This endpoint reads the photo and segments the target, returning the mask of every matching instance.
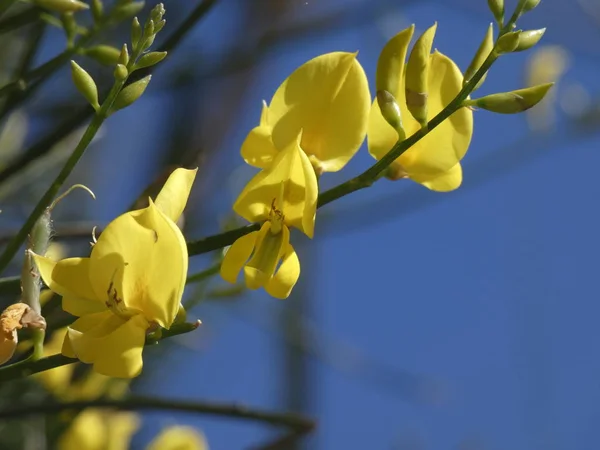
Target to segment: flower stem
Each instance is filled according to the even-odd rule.
[[[34,209],[24,224],[16,235],[10,240],[0,258],[0,272],[6,268],[24,241],[39,217],[51,203],[63,184],[85,152],[94,137],[107,117],[109,110],[121,89],[125,81],[115,81],[115,82],[102,106],[95,115],[75,149],[54,181],[36,205]]]
[[[163,399],[155,397],[135,396],[129,396],[121,399],[100,398],[100,399],[69,402],[62,403],[21,404],[0,410],[0,419],[5,420],[44,414],[55,414],[65,411],[78,412],[88,408],[108,408],[120,410],[168,410],[211,415],[265,423],[270,425],[286,427],[298,432],[307,433],[314,429],[316,425],[313,420],[297,414],[272,412],[255,409],[236,404],[226,404],[210,402],[198,402],[182,400]]]

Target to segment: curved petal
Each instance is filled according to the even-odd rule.
[[[457,164],[451,169],[436,176],[430,176],[411,175],[410,178],[414,181],[434,191],[443,192],[448,192],[456,189],[462,184],[462,169],[460,163]]]
[[[378,59],[376,75],[376,86],[377,90],[385,90],[391,93],[397,99],[404,97],[404,89],[403,80],[408,48],[413,35],[415,26],[414,24],[398,33],[387,42],[382,50]]]
[[[312,238],[314,234],[314,230],[318,197],[318,182],[315,171],[310,161],[304,152],[300,150],[299,154],[304,180],[304,207],[301,220],[301,226],[297,227],[302,231],[310,238]]]
[[[283,257],[283,260],[278,270],[270,281],[266,284],[265,289],[272,296],[279,299],[284,299],[289,296],[300,275],[300,263],[297,255],[291,244],[288,243],[286,251]]]
[[[161,190],[157,196],[154,204],[170,219],[176,223],[185,208],[198,169],[190,170],[179,168],[172,172]]]
[[[126,320],[113,314],[92,326],[89,322],[84,323],[77,321],[68,330],[68,338],[74,354],[83,362],[93,364],[95,371],[101,374],[114,377],[129,378],[137,376],[141,371],[143,363],[142,358],[142,352],[149,323],[141,314],[137,314]],[[76,329],[90,326],[85,331]]]
[[[235,285],[239,273],[250,257],[257,239],[259,232],[255,231],[237,239],[228,250],[223,259],[220,270],[221,277],[226,281]]]
[[[78,358],[74,351],[69,338],[69,330],[73,330],[81,333],[86,332],[109,320],[114,315],[111,311],[107,310],[104,312],[86,315],[78,319],[69,326],[62,344],[61,354],[71,358]]]
[[[116,219],[108,225],[93,248],[90,260],[92,286],[99,296],[104,295],[106,299],[109,288],[114,291],[114,295],[125,301],[126,307],[142,312],[147,319],[167,328],[171,325],[177,313],[185,284],[188,261],[187,249],[184,238],[176,224],[163,214],[151,201],[150,206],[145,209],[124,214]]]
[[[356,53],[335,52],[318,56],[299,67],[280,85],[273,97],[269,106],[269,122],[273,128],[273,142],[278,150],[284,149],[303,131],[301,146],[308,156],[313,155],[319,161],[323,171],[338,171],[350,160],[364,141],[369,111],[370,96],[367,79],[363,69],[356,58]]]
[[[251,130],[244,141],[241,148],[241,155],[247,164],[256,167],[264,169],[270,165],[277,154],[277,150],[274,146],[271,136],[272,131],[270,127],[266,126],[258,126]]]
[[[90,269],[90,258],[74,258],[64,259],[57,262],[45,257],[34,254],[32,254],[37,267],[43,280],[50,289],[63,297],[62,304],[64,310],[69,313],[78,316],[100,312],[106,310],[106,306],[102,297],[98,297],[95,292],[89,279]]]

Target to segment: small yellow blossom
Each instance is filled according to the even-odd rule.
[[[109,411],[91,408],[83,411],[77,415],[68,428],[60,437],[57,446],[58,450],[129,450],[131,438],[139,427],[140,423],[138,416],[134,413]]]
[[[356,53],[334,52],[319,56],[307,62],[294,71],[277,89],[268,107],[264,102],[259,126],[251,131],[242,146],[241,153],[248,164],[265,169],[274,159],[276,154],[286,148],[302,133],[300,148],[306,153],[317,172],[333,172],[341,170],[358,150],[365,138],[369,113],[370,97],[367,78],[360,64],[356,58]]]
[[[435,191],[449,191],[457,188],[462,183],[462,171],[460,163],[469,146],[473,129],[472,110],[462,107],[394,161],[387,175],[392,179],[409,178]],[[427,121],[431,119],[450,103],[462,88],[463,76],[460,70],[452,60],[438,51],[434,51],[430,56],[427,83]],[[372,103],[367,134],[369,152],[375,159],[381,159],[392,148],[399,138],[398,133],[382,116],[377,100]],[[400,108],[402,124],[407,137],[419,130],[421,126],[408,110],[406,103],[405,82],[406,74],[404,64],[394,64],[399,72],[394,76],[395,84],[386,87],[396,100]],[[407,29],[391,39],[386,48],[395,48],[395,51],[383,51],[377,68],[392,66],[381,59],[391,58],[401,54],[404,59],[413,29]]]
[[[227,282],[234,283],[243,266],[247,288],[254,289],[264,287],[269,294],[277,298],[287,298],[300,275],[300,262],[289,240],[290,236],[289,227],[295,227],[311,238],[313,237],[318,191],[316,175],[307,156],[300,147],[301,135],[295,140],[275,156],[269,168],[263,170],[250,181],[238,198],[233,207],[235,212],[250,222],[264,222],[260,230],[248,234],[238,239],[229,249],[224,258],[221,268],[221,275]]]
[[[153,326],[170,327],[178,311],[187,273],[188,255],[184,237],[175,223],[184,209],[196,172],[195,170],[176,169],[169,178],[154,202],[146,208],[123,214],[108,225],[94,246],[89,258],[68,258],[57,262],[42,256],[34,255],[41,276],[50,289],[63,297],[62,304],[65,311],[79,317],[69,328],[62,349],[63,354],[94,365],[94,370],[108,376],[130,378],[138,375],[143,367],[142,352],[147,331]]]
[[[165,429],[158,434],[148,446],[145,450],[208,450],[208,446],[204,435],[192,427],[182,426],[172,426]]]

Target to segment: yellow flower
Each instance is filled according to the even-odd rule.
[[[302,65],[291,74],[277,89],[268,107],[264,102],[259,126],[251,131],[242,146],[241,154],[248,164],[261,168],[267,168],[274,159],[276,154],[289,146],[302,131],[300,147],[309,157],[317,172],[334,172],[343,168],[360,147],[365,137],[369,113],[370,97],[367,78],[360,64],[356,58],[356,53],[335,52],[318,56]]]
[[[58,450],[128,450],[131,438],[139,427],[139,420],[137,414],[126,412],[118,412],[95,409],[86,409],[77,415],[68,428],[60,437],[58,441]]]
[[[208,446],[203,435],[193,428],[184,426],[172,426],[165,429],[158,434],[148,446],[145,450],[208,450]]]
[[[269,294],[277,298],[284,298],[288,297],[300,274],[300,264],[297,256],[289,241],[289,227],[296,227],[312,239],[313,234],[318,192],[316,175],[307,156],[300,147],[301,135],[284,149],[277,154],[269,168],[263,170],[250,181],[238,198],[233,207],[235,212],[250,222],[264,222],[260,230],[248,234],[235,241],[226,254],[221,267],[221,275],[227,282],[234,283],[243,266],[247,288],[254,289],[264,287]]]
[[[184,209],[196,172],[195,170],[176,169],[157,197],[147,208],[123,214],[108,225],[94,246],[90,258],[68,258],[57,262],[45,257],[34,255],[41,276],[50,289],[63,297],[62,304],[64,310],[80,318],[70,326],[62,349],[63,354],[94,365],[94,370],[108,376],[130,378],[138,375],[143,367],[142,351],[148,329],[155,326],[170,327],[178,311],[187,273],[188,255],[184,237],[175,223]]]
[[[473,129],[472,110],[462,107],[394,161],[390,168],[389,176],[393,179],[409,178],[435,191],[449,191],[458,188],[462,181],[462,171],[460,163],[469,146]],[[462,88],[463,76],[460,70],[451,59],[436,50],[430,57],[427,84],[427,121],[431,119],[450,103]],[[375,159],[381,159],[394,145],[398,139],[398,133],[385,120],[375,99],[372,105],[369,120],[367,136],[369,152]],[[400,108],[402,123],[407,137],[420,130],[421,126],[413,117],[406,105],[405,82],[406,73],[404,64],[394,65],[400,73],[394,74],[395,83],[387,89],[395,98]],[[384,59],[400,54],[405,55],[410,40],[411,30],[405,30],[390,40],[386,46],[387,50],[397,44],[398,49],[393,52],[383,50],[378,66],[387,67],[391,66]]]

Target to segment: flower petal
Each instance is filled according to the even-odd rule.
[[[451,191],[456,189],[462,184],[462,169],[460,163],[457,164],[451,169],[436,176],[431,176],[411,175],[410,178],[414,181],[434,191],[443,192]]]
[[[109,310],[104,311],[104,312],[86,315],[78,319],[68,327],[62,346],[61,353],[66,356],[72,358],[78,358],[74,351],[69,338],[69,330],[73,330],[79,332],[86,332],[98,326],[115,315]]]
[[[103,232],[92,250],[91,261],[91,279],[92,285],[97,294],[106,296],[111,283],[118,296],[124,300],[127,308],[135,309],[143,313],[147,320],[156,322],[163,327],[170,327],[177,313],[185,284],[188,261],[187,249],[184,238],[176,224],[162,213],[151,201],[150,206],[145,209],[124,214],[111,222]]]
[[[93,364],[96,372],[112,377],[131,378],[137,376],[141,371],[143,363],[142,358],[142,352],[149,323],[141,314],[137,314],[126,320],[113,314],[92,325],[90,316],[85,317],[86,321],[79,319],[68,330],[68,339],[74,353],[82,362]]]
[[[226,281],[235,285],[239,273],[249,259],[254,247],[259,232],[254,231],[237,239],[228,250],[223,259],[220,270],[221,277]]]
[[[272,129],[268,122],[268,105],[263,101],[260,121],[260,125],[250,131],[242,145],[241,150],[241,154],[247,164],[260,168],[266,168],[271,164],[277,153],[277,150],[274,146],[271,135]]]
[[[185,208],[198,169],[190,170],[179,168],[172,172],[155,200],[155,205],[170,219],[176,223]]]
[[[291,244],[288,243],[285,254],[284,254],[282,263],[272,279],[266,284],[265,289],[269,294],[276,298],[283,299],[287,298],[290,294],[300,275],[300,263],[297,255]]]
[[[370,96],[367,79],[363,69],[356,58],[356,53],[335,52],[318,56],[299,67],[282,83],[274,95],[269,106],[269,122],[273,128],[273,141],[277,150],[285,149],[303,130],[301,147],[309,156],[313,154],[320,163],[323,171],[338,171],[350,160],[364,141],[369,111]]]
[[[71,314],[78,316],[100,312],[106,310],[106,306],[102,297],[98,297],[95,292],[89,279],[90,269],[90,258],[70,258],[61,260],[57,262],[45,257],[33,254],[34,260],[42,278],[48,287],[53,291],[63,297],[62,304],[64,310]]]

